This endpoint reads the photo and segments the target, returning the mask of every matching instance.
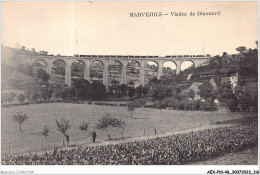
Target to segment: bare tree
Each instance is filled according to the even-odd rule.
[[[124,136],[124,130],[126,125],[125,122],[120,119],[114,118],[112,118],[109,125],[112,127],[117,128],[115,127],[122,128],[122,133],[121,131],[122,137],[123,140]]]
[[[124,130],[126,125],[125,122],[120,119],[114,118],[111,117],[109,113],[105,113],[105,115],[100,119],[96,125],[96,129],[106,130],[109,127],[118,128],[122,128],[122,133],[121,131],[122,137],[123,139],[124,135]]]
[[[20,130],[21,134],[23,134],[21,126],[23,122],[27,120],[29,117],[25,116],[27,115],[25,114],[21,111],[22,112],[16,112],[18,113],[13,116],[14,117],[14,121],[18,123],[19,125]]]
[[[98,122],[95,127],[96,129],[103,130],[107,130],[110,125],[109,126],[111,119],[110,115],[109,113],[105,113],[105,114],[102,118],[98,120]],[[108,134],[108,140],[110,140],[110,134]]]
[[[63,118],[62,117],[60,122],[56,119],[55,119],[57,127],[58,127],[57,130],[62,133],[67,140],[67,144],[69,144],[68,141],[68,136],[67,132],[70,128],[71,127],[70,120],[68,120]],[[65,146],[64,142],[64,138],[63,141],[63,146]]]

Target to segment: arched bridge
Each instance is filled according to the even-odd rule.
[[[150,61],[157,63],[158,67],[158,79],[163,75],[163,64],[168,61],[175,63],[176,67],[176,74],[179,74],[181,70],[181,64],[185,61],[189,61],[193,62],[195,67],[197,67],[203,64],[209,60],[211,56],[197,55],[170,55],[162,57],[156,56],[134,56],[128,55],[130,56],[116,55],[80,55],[72,57],[73,56],[60,56],[38,55],[23,55],[25,56],[20,55],[19,57],[23,57],[27,59],[31,64],[36,61],[41,61],[45,62],[46,66],[46,71],[50,74],[55,61],[60,60],[66,63],[65,76],[65,83],[69,86],[71,86],[71,66],[74,61],[82,61],[85,65],[84,75],[84,79],[90,80],[90,66],[93,62],[98,61],[103,64],[103,83],[107,88],[109,83],[108,80],[108,68],[110,64],[114,61],[118,62],[122,65],[121,80],[121,84],[126,84],[127,76],[127,67],[128,63],[135,61],[140,65],[140,84],[144,86],[145,84],[145,64]]]

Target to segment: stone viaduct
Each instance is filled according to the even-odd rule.
[[[19,55],[20,59],[23,57],[32,64],[34,62],[41,61],[45,62],[45,68],[47,73],[51,74],[52,68],[54,64],[53,63],[58,60],[62,60],[66,63],[65,82],[70,88],[71,84],[71,66],[74,61],[82,61],[85,65],[84,75],[84,79],[90,80],[90,66],[93,62],[98,61],[103,64],[103,83],[107,88],[109,83],[108,80],[108,67],[114,60],[120,63],[122,67],[122,75],[121,84],[127,84],[126,80],[127,74],[127,67],[128,63],[134,61],[138,63],[140,67],[140,84],[144,86],[145,82],[145,74],[144,72],[145,68],[145,64],[150,61],[155,62],[158,66],[158,79],[163,75],[163,64],[168,61],[175,63],[176,67],[176,74],[179,74],[181,70],[181,64],[185,61],[189,61],[193,62],[195,67],[197,67],[203,64],[209,60],[211,56],[197,55],[171,55],[162,57],[156,56],[133,56],[111,55],[77,55],[73,57],[71,56],[63,56],[41,55]]]

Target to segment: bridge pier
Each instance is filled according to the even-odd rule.
[[[181,71],[181,66],[182,62],[179,60],[177,60],[176,63],[176,75],[178,75]]]
[[[144,74],[145,66],[144,60],[141,60],[140,65],[141,63],[140,68],[140,86],[141,84],[144,88],[145,83],[144,79],[145,73]]]
[[[164,61],[160,60],[158,62],[158,78],[156,79],[160,79],[160,78],[163,74],[163,62]]]
[[[65,77],[65,84],[67,84],[70,88],[71,86],[71,64],[69,59],[67,62],[66,60],[66,64]]]
[[[108,69],[108,60],[106,60],[108,59],[104,60],[104,64],[103,75],[103,84],[105,85],[107,92],[108,90],[108,74],[109,76]]]
[[[84,74],[84,79],[90,81],[90,60],[86,60],[84,61],[85,65]]]
[[[126,84],[127,82],[127,78],[126,80],[127,74],[127,66],[126,61],[123,61],[122,68],[122,75],[121,84]]]

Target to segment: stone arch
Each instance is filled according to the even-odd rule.
[[[155,77],[157,78],[158,76],[159,63],[157,61],[153,60],[147,60],[146,62],[145,60],[144,71],[144,83],[147,84],[148,84],[149,80]]]
[[[131,86],[135,86],[134,85],[139,83],[140,84],[141,84],[140,79],[140,75],[141,63],[139,61],[135,60],[130,60],[132,61],[128,61],[126,65],[126,84]]]
[[[57,59],[52,60],[52,64],[51,71],[54,78],[58,80],[63,80],[63,82],[66,82],[64,83],[70,86],[70,80],[69,82],[70,76],[69,78],[67,74],[68,70],[68,67],[67,69],[68,64],[66,60],[60,59],[59,58]]]
[[[78,59],[74,59],[76,60],[72,60],[71,65],[71,75],[72,79],[79,78],[84,78],[84,72],[86,67],[86,63],[82,60]]]
[[[117,60],[111,60],[110,62],[109,60],[108,67],[108,84],[111,85],[117,85],[122,84],[122,77],[123,63],[121,61]]]
[[[40,67],[45,68],[45,69],[49,66],[47,61],[45,59],[41,58],[36,58],[38,59],[34,59],[32,63],[32,66],[35,67]],[[39,63],[41,65],[36,65],[35,63]],[[43,66],[40,62],[44,63],[44,64]]]
[[[110,64],[114,62],[117,62],[122,65],[123,65],[123,62],[119,60],[111,60],[107,63]]]
[[[98,62],[102,64],[104,66],[105,66],[104,62],[102,60],[98,59],[94,59],[93,61],[92,59],[90,65],[96,62],[97,63]]]
[[[163,62],[163,75],[166,75],[167,76],[171,74],[177,74],[177,63],[175,61],[171,60],[167,60]]]
[[[104,83],[104,73],[105,65],[103,61],[98,59],[94,59],[96,60],[91,60],[90,65],[90,81],[98,81],[102,83],[103,81]]]
[[[54,73],[55,74],[61,75],[65,76],[66,70],[67,65],[68,65],[66,61],[62,59],[56,59],[52,61],[52,70]]]
[[[183,71],[189,68],[196,67],[195,62],[193,60],[189,59],[188,60],[182,61],[180,67],[181,65],[181,71]]]

